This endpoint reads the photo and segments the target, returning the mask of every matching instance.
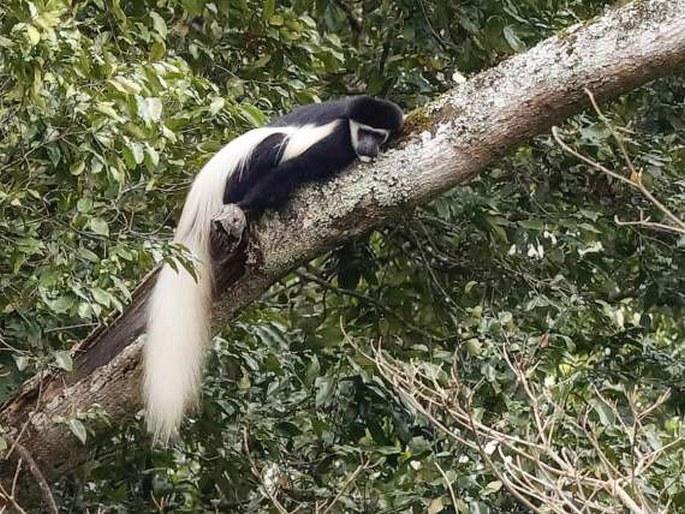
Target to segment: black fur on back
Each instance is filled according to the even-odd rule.
[[[288,126],[303,126],[308,124],[321,125],[325,125],[336,119],[343,119],[348,118],[348,111],[351,98],[345,98],[341,99],[319,103],[315,103],[297,107],[290,112],[269,122],[267,126],[277,127]]]
[[[223,204],[235,203],[239,203],[248,191],[252,189],[257,183],[271,172],[278,164],[282,156],[285,149],[284,143],[286,139],[286,135],[282,133],[277,133],[266,138],[259,144],[255,147],[250,158],[243,168],[238,170],[229,177],[224,192]]]
[[[366,96],[355,96],[296,108],[291,112],[271,121],[268,126],[277,127],[313,125],[320,126],[339,120],[332,133],[298,156],[281,164],[280,160],[288,144],[285,134],[275,134],[268,137],[253,150],[252,156],[242,170],[237,170],[228,180],[224,193],[224,203],[235,203],[252,216],[257,215],[268,208],[277,208],[286,202],[291,192],[304,183],[326,179],[343,170],[357,158],[352,146],[349,119],[371,127],[389,130],[394,136],[401,128],[403,117],[401,109],[391,102]]]
[[[301,155],[295,158],[279,164],[274,167],[246,192],[238,203],[243,210],[249,213],[257,214],[268,208],[277,208],[284,204],[293,190],[305,183],[324,180],[336,174],[348,166],[355,160],[356,156],[351,143],[349,125],[345,120],[341,120],[334,131],[327,137],[311,147]]]
[[[289,113],[271,121],[268,126],[276,127],[293,125],[300,126],[308,124],[321,125],[327,124],[335,119],[352,119],[358,122],[372,127],[386,129],[396,133],[401,127],[403,120],[403,112],[397,105],[389,101],[375,98],[365,95],[360,95],[319,103],[310,104],[298,107]]]

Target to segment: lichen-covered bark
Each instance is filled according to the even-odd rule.
[[[582,88],[588,88],[601,98],[616,94],[676,70],[685,65],[685,0],[642,0],[612,11],[591,25],[577,25],[457,87],[408,118],[409,133],[375,165],[357,165],[339,178],[323,186],[313,186],[300,193],[286,212],[266,217],[255,230],[263,261],[258,269],[236,278],[226,269],[230,286],[216,306],[215,318],[217,325],[228,320],[287,271],[349,238],[380,224],[399,211],[428,200],[472,176],[527,139],[582,108],[586,100]],[[33,412],[21,440],[48,474],[62,473],[83,461],[86,451],[63,424],[55,423],[55,416],[69,417],[98,403],[115,421],[140,409],[139,386],[140,374],[138,337],[144,330],[145,285],[128,313],[78,346],[76,373],[56,379],[35,379],[25,385],[15,399],[3,407],[0,424],[18,431]],[[41,402],[36,410],[35,403],[42,382]]]

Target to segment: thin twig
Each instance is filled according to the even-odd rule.
[[[631,171],[630,179],[581,154],[563,142],[560,136],[558,127],[552,127],[552,133],[555,140],[563,150],[595,169],[600,171],[607,175],[636,189],[672,222],[673,226],[662,224],[655,224],[646,220],[641,222],[622,222],[618,224],[632,224],[676,232],[685,235],[685,223],[654,196],[644,185],[642,181],[642,172],[635,168],[620,137],[613,127],[599,109],[592,93],[585,89],[595,110],[607,127],[618,144],[627,167]]]
[[[444,340],[419,327],[408,321],[402,316],[398,314],[395,310],[382,303],[381,301],[357,291],[338,287],[310,272],[302,270],[299,270],[294,273],[301,278],[315,283],[329,290],[338,294],[359,299],[373,305],[381,310],[386,314],[396,319],[409,329],[432,340],[439,341]]]
[[[663,450],[650,453],[642,457],[636,466],[632,463],[619,465],[607,457],[587,419],[588,409],[585,420],[570,416],[554,399],[546,388],[541,389],[529,379],[528,368],[524,368],[505,351],[504,361],[518,379],[531,406],[531,416],[536,417],[525,439],[484,424],[476,419],[471,401],[477,393],[479,386],[461,386],[457,368],[453,367],[450,381],[446,386],[436,373],[427,371],[420,363],[412,361],[403,365],[389,358],[382,349],[380,340],[370,356],[362,350],[349,337],[341,323],[342,334],[357,351],[376,364],[382,378],[398,392],[405,403],[453,440],[478,452],[489,470],[517,500],[534,512],[541,512],[540,505],[557,514],[571,513],[584,514],[591,512],[610,514],[620,511],[648,514],[653,510],[638,483],[631,479],[636,468],[642,473],[648,470],[664,452],[677,448],[683,441],[678,439],[664,446]],[[550,426],[549,417],[557,424],[569,424],[589,442],[601,464],[589,470],[576,453],[572,454],[556,447],[556,442],[547,431]],[[635,435],[620,416],[619,408],[594,387],[592,391],[597,399],[607,404],[621,421],[617,426],[632,442],[643,430],[641,424],[635,425]],[[654,403],[639,410],[636,403],[624,392],[636,419],[641,419],[668,398],[668,393],[661,395]],[[439,413],[444,413],[455,422],[460,433],[438,418]],[[497,462],[492,456],[484,440],[496,443]],[[445,480],[447,476],[442,469],[438,468]],[[454,502],[457,496],[450,492]]]
[[[52,514],[58,514],[58,508],[51,490],[46,479],[35,461],[27,449],[21,443],[15,443],[15,449],[20,457],[20,461],[23,460],[28,464],[28,469],[38,484],[44,501],[47,506],[47,510]]]
[[[16,499],[16,488],[19,475],[20,475],[22,463],[22,459],[18,459],[17,465],[12,483],[11,490],[9,494],[0,482],[0,497],[5,501],[6,505],[1,506],[3,513],[8,503],[9,506],[17,511],[21,514],[27,514],[25,510],[20,506]]]
[[[339,491],[328,506],[323,510],[322,514],[327,514],[339,500],[349,485],[355,481],[358,476],[367,466],[368,462],[362,462],[355,470],[347,479],[343,484]]]
[[[435,461],[435,465],[438,470],[443,477],[450,494],[453,506],[455,513],[459,512],[458,504],[454,490],[450,481],[448,477],[440,465],[439,462]]]
[[[248,438],[248,433],[246,428],[243,428],[243,442],[245,451],[251,466],[251,469],[255,477],[259,479],[261,485],[261,489],[267,496],[281,514],[290,514],[277,498],[264,483],[262,474],[258,468],[252,456],[249,445]]]

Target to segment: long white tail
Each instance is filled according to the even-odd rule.
[[[227,145],[206,164],[196,178],[186,200],[175,236],[174,241],[185,245],[192,252],[197,280],[179,264],[178,271],[167,265],[163,266],[150,299],[147,332],[144,354],[144,393],[148,429],[154,434],[155,439],[165,442],[176,435],[186,409],[195,405],[199,396],[205,349],[210,338],[210,318],[212,295],[212,274],[209,255],[209,237],[212,217],[221,209],[226,181],[232,173],[242,168],[256,146],[272,133],[288,131],[281,128],[261,128],[247,132]]]

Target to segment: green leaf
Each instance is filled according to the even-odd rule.
[[[108,308],[111,304],[112,295],[108,293],[100,288],[94,287],[91,291],[92,295],[96,302]]]
[[[524,220],[521,220],[516,223],[523,228],[540,231],[542,231],[545,229],[545,225],[542,221],[534,219],[528,219]]]
[[[315,354],[313,355],[307,368],[305,377],[307,384],[312,384],[320,374],[321,369],[319,361]]]
[[[210,105],[208,111],[209,109],[210,114],[215,115],[223,109],[225,104],[225,100],[220,97],[216,97],[218,98],[213,99]]]
[[[136,97],[137,113],[140,118],[147,123],[160,121],[162,112],[162,103],[160,99],[155,97],[141,97]]]
[[[86,214],[92,211],[93,207],[93,202],[91,198],[87,197],[82,197],[77,202],[77,210],[81,213]]]
[[[315,381],[315,386],[317,390],[315,400],[315,404],[317,408],[325,407],[329,405],[331,401],[335,391],[335,385],[334,381],[328,378],[324,377],[318,377]]]
[[[37,16],[33,20],[33,22],[44,30],[49,30],[56,26],[60,22],[59,16],[56,12],[52,11],[43,11]]]
[[[265,0],[264,2],[263,13],[262,15],[264,20],[268,20],[273,16],[275,9],[275,0]]]
[[[284,421],[276,424],[274,428],[278,433],[286,437],[292,438],[293,437],[298,436],[302,434],[302,430],[294,424],[289,422]]]
[[[70,166],[69,170],[72,175],[77,176],[81,174],[84,171],[85,167],[85,161],[82,160],[76,163],[75,163]]]
[[[516,33],[514,27],[508,24],[503,30],[504,37],[511,48],[516,52],[520,52],[526,49],[525,43],[523,43]]]
[[[147,167],[151,169],[155,169],[159,163],[159,154],[155,149],[148,145],[145,145],[145,153],[144,162]]]
[[[157,12],[151,11],[149,16],[152,18],[153,26],[155,30],[161,37],[165,39],[167,35],[167,26],[164,20]]]
[[[487,504],[480,502],[474,501],[469,503],[469,514],[491,514],[491,509]]]
[[[269,20],[269,24],[271,25],[280,27],[284,24],[284,20],[283,16],[279,15],[273,15]]]
[[[107,222],[103,219],[99,217],[89,219],[88,225],[93,232],[100,235],[105,236],[109,236],[109,227]]]
[[[507,234],[505,230],[499,223],[500,218],[492,216],[486,216],[485,219],[490,229],[490,233],[491,233],[499,240],[503,243],[507,243],[508,239]]]
[[[166,52],[166,47],[163,41],[157,41],[153,43],[150,52],[150,61],[156,61],[161,60],[164,56]]]
[[[55,299],[46,299],[45,302],[48,307],[52,311],[57,314],[62,314],[68,312],[74,304],[74,298],[70,296],[66,295],[60,295]]]
[[[87,319],[92,315],[93,311],[93,310],[90,304],[85,302],[83,302],[79,304],[78,309],[78,314],[80,318]]]
[[[73,369],[73,361],[71,356],[68,351],[59,351],[54,354],[55,363],[58,367],[70,373]]]
[[[78,438],[81,443],[85,445],[87,438],[87,431],[85,425],[79,420],[74,418],[67,421],[67,425],[73,434]]]
[[[263,125],[266,121],[266,117],[259,109],[252,105],[248,103],[243,103],[239,105],[240,114],[249,122],[255,127],[259,127]]]
[[[596,398],[592,398],[589,402],[599,417],[601,424],[607,427],[612,427],[616,421],[616,417],[613,411],[610,406],[600,399]]]
[[[497,480],[490,482],[482,489],[481,493],[481,497],[485,497],[497,492],[502,488],[503,484],[500,480]]]
[[[99,256],[97,254],[90,250],[86,248],[81,247],[78,251],[78,255],[84,259],[89,261],[92,262],[99,262],[100,260]]]
[[[117,113],[113,107],[113,102],[100,102],[95,105],[95,109],[105,115],[119,122],[123,122],[123,118]]]
[[[121,0],[111,0],[111,8],[116,18],[122,26],[126,27],[127,18],[120,6]]]
[[[138,84],[127,78],[122,76],[118,76],[114,78],[107,81],[119,91],[125,94],[129,94],[136,95],[140,93],[142,89]]]
[[[256,69],[265,67],[271,60],[271,58],[272,58],[270,54],[264,54],[258,59],[252,63],[252,67]]]
[[[95,157],[93,157],[90,161],[90,172],[94,175],[96,175],[102,171],[102,170],[105,166],[99,158]]]
[[[430,501],[426,509],[427,514],[438,514],[443,511],[444,507],[450,503],[446,496],[442,496],[433,499]]]
[[[24,355],[14,355],[14,359],[15,363],[16,366],[19,371],[22,371],[27,368],[28,365],[30,361],[28,356]]]
[[[591,221],[596,222],[602,215],[601,213],[594,211],[593,211],[586,209],[582,209],[582,207],[579,211],[580,214],[585,217],[590,219]]]
[[[467,340],[465,344],[468,353],[473,356],[477,356],[480,352],[482,345],[478,338],[472,338]]]
[[[138,165],[142,163],[145,157],[144,150],[142,145],[136,142],[128,140],[126,145],[123,149],[123,153],[126,163],[129,168],[134,168]]]
[[[41,38],[40,33],[33,25],[27,24],[26,29],[27,38],[32,47],[39,43]]]

